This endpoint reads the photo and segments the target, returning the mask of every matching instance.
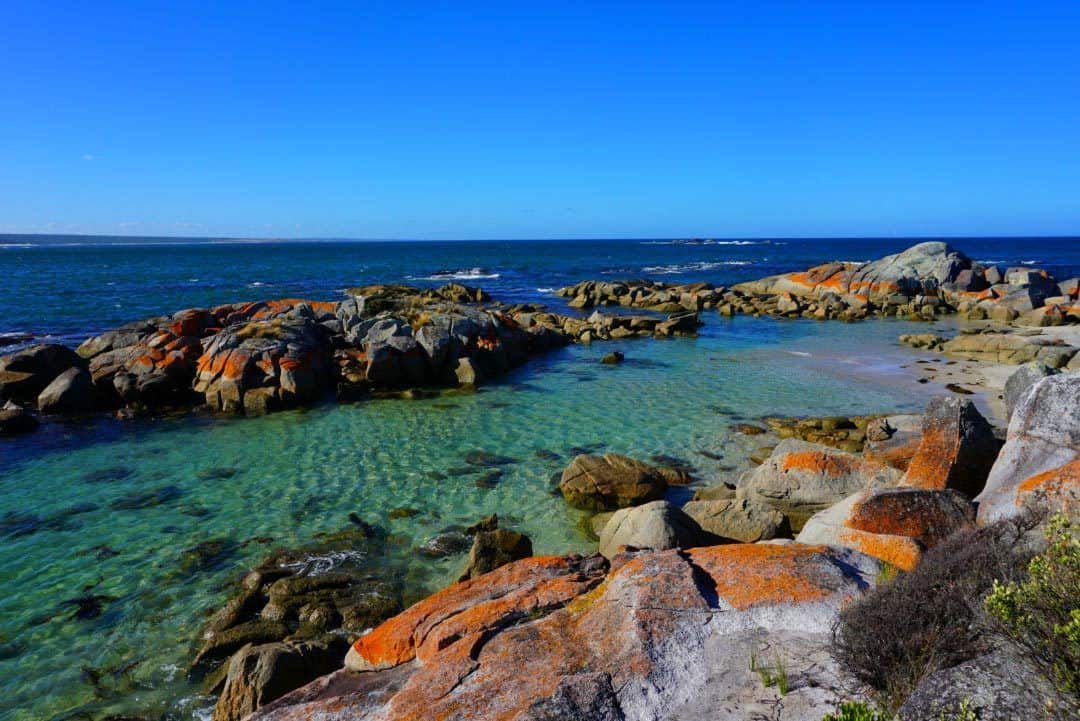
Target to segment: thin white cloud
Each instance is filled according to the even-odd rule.
[[[93,161],[95,157],[91,154],[84,154],[81,158],[85,161]]]

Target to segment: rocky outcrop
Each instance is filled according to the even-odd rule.
[[[669,502],[662,500],[616,511],[604,525],[599,535],[599,552],[608,559],[626,550],[665,550],[675,548],[688,548],[700,545],[705,541],[705,535],[695,520]]]
[[[1017,406],[1011,418],[1006,442],[993,466],[983,490],[976,499],[979,504],[979,522],[987,523],[1017,514],[1021,505],[1017,503],[1023,484],[1038,486],[1050,480],[1045,474],[1080,458],[1080,391],[1080,374],[1063,374],[1045,378],[1034,385]]]
[[[923,420],[922,415],[905,414],[877,418],[868,425],[863,452],[865,458],[903,471],[907,470],[921,443]]]
[[[783,513],[767,504],[747,499],[693,500],[683,507],[683,512],[697,522],[703,531],[718,538],[736,542],[751,543],[779,537],[790,537],[791,531],[787,518]]]
[[[863,489],[896,486],[902,475],[900,471],[842,451],[793,439],[786,439],[777,446],[763,464],[749,472],[739,483],[737,489],[738,497],[759,501],[779,509],[789,517],[793,527],[800,528],[808,517]]]
[[[913,570],[924,552],[958,530],[975,524],[974,505],[959,492],[908,488],[860,491],[810,518],[795,540],[800,543],[819,543],[848,547],[879,559],[904,570]]]
[[[838,607],[872,581],[879,566],[863,555],[825,546],[734,545],[643,553],[624,558],[605,578],[600,559],[529,558],[436,594],[360,638],[350,651],[346,669],[327,676],[263,708],[253,718],[279,721],[317,717],[326,721],[362,718],[440,720],[474,718],[478,712],[491,721],[554,719],[658,719],[692,712],[692,702],[702,697],[746,696],[748,704],[728,712],[717,709],[714,718],[743,718],[747,708],[773,707],[779,720],[794,718],[785,708],[799,708],[800,718],[819,718],[835,706],[836,669],[819,650],[815,657],[809,648],[823,646]],[[774,663],[781,650],[789,656],[791,681],[782,704],[774,705],[780,693],[764,687],[748,661],[755,654],[762,660],[763,635],[791,642],[787,649],[772,648],[766,655]],[[802,662],[809,657],[823,661],[822,667]]]
[[[130,323],[90,338],[74,352],[62,346],[35,346],[0,358],[0,398],[33,404],[45,387],[71,368],[87,369],[95,393],[85,394],[85,375],[75,374],[46,397],[50,410],[63,413],[124,407],[137,412],[189,407],[202,403],[215,412],[252,415],[311,404],[335,388],[339,400],[358,400],[372,393],[406,394],[418,386],[474,386],[526,362],[529,356],[575,342],[631,337],[691,334],[699,324],[696,313],[682,309],[669,317],[594,315],[587,320],[551,313],[539,306],[478,305],[492,300],[483,290],[453,284],[432,290],[382,285],[350,289],[348,299],[338,302],[281,299],[189,310]]]
[[[586,281],[559,289],[556,294],[569,299],[569,306],[576,308],[586,309],[598,306],[618,306],[647,309],[668,313],[679,313],[685,311],[696,311],[714,308],[721,298],[723,290],[706,283],[697,283],[677,285],[645,280],[629,280],[625,281]]]
[[[919,448],[909,462],[903,483],[909,486],[933,490],[955,489],[973,498],[982,490],[1000,446],[991,426],[970,401],[944,396],[932,398],[923,419],[923,428]]]
[[[564,498],[570,505],[588,510],[601,511],[618,509],[660,499],[669,484],[663,470],[640,461],[616,454],[599,455],[579,455],[574,457],[562,474],[559,487]]]

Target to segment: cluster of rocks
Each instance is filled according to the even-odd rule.
[[[743,296],[734,308],[742,312],[790,317],[856,319],[878,316],[931,320],[943,314],[957,313],[969,320],[991,319],[1020,325],[1041,326],[1080,322],[1079,278],[1057,281],[1044,270],[1027,267],[1001,268],[976,262],[944,242],[924,242],[898,253],[867,263],[836,262],[817,266],[801,272],[783,274],[735,285],[731,290]]]
[[[1044,270],[1028,267],[1003,268],[979,263],[943,242],[924,242],[893,255],[866,263],[830,262],[799,272],[780,274],[723,288],[704,282],[676,285],[643,280],[617,281],[585,281],[556,291],[577,309],[616,305],[665,311],[714,309],[725,315],[742,314],[791,318],[858,320],[870,317],[894,317],[928,321],[954,312],[969,320],[988,319],[1034,327],[1080,322],[1080,278],[1057,281]]]
[[[386,564],[372,563],[389,540],[386,531],[354,517],[352,527],[304,548],[275,552],[241,579],[238,590],[205,624],[189,673],[202,678],[205,692],[219,695],[213,714],[214,721],[240,721],[258,708],[315,679],[340,668],[352,640],[402,610],[402,590]],[[507,564],[533,556],[530,538],[499,526],[499,519],[493,515],[457,532],[464,545],[453,544],[451,548],[420,548],[423,554],[453,555],[469,550],[461,581],[481,576]]]
[[[571,343],[614,338],[695,333],[697,314],[683,312],[668,318],[598,315],[585,319],[551,313],[538,306],[479,305],[491,300],[482,290],[453,284],[432,290],[382,285],[350,289],[344,302],[317,302],[288,299],[184,310],[173,315],[131,323],[85,340],[76,351],[60,345],[35,345],[0,358],[0,401],[8,403],[0,413],[0,429],[5,435],[32,429],[37,423],[25,410],[33,407],[42,413],[74,414],[111,409],[139,412],[202,406],[216,412],[253,415],[310,404],[333,392],[342,400],[353,400],[371,394],[428,386],[473,386],[525,362],[530,355]]]
[[[602,526],[600,556],[539,557],[514,562],[445,589],[378,626],[352,644],[343,668],[261,708],[253,718],[278,721],[306,718],[459,719],[483,710],[492,718],[539,719],[713,718],[819,719],[855,688],[824,651],[838,608],[896,568],[912,569],[925,551],[960,529],[1015,515],[1036,506],[1080,514],[1080,374],[1039,374],[1023,368],[1015,380],[1017,399],[1004,444],[968,399],[936,397],[915,427],[908,416],[847,421],[863,434],[861,454],[801,439],[812,434],[842,444],[856,439],[835,437],[845,422],[817,424],[777,423],[777,430],[791,430],[762,465],[751,470],[722,496],[677,506],[665,499],[670,471],[622,456],[578,456],[565,469],[559,486],[569,504],[611,514]],[[902,468],[872,457],[895,439],[912,450]],[[784,692],[764,687],[756,671],[769,663],[785,670]],[[921,704],[942,680],[932,679],[915,693]]]
[[[602,281],[590,280],[556,290],[556,295],[571,299],[567,302],[572,308],[589,309],[598,306],[618,306],[645,309],[667,313],[693,312],[716,308],[723,300],[725,289],[705,282],[677,285],[648,280]]]

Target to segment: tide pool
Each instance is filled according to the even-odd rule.
[[[0,503],[5,512],[0,562],[5,591],[0,603],[0,717],[5,719],[98,718],[124,713],[149,718],[191,719],[206,715],[214,702],[186,677],[202,623],[234,592],[236,579],[276,547],[295,547],[350,526],[350,512],[390,534],[377,549],[359,549],[360,562],[397,581],[406,604],[455,580],[465,556],[433,560],[416,553],[418,546],[444,528],[498,513],[503,525],[530,535],[536,554],[591,553],[596,545],[578,529],[585,514],[567,507],[557,492],[557,476],[578,446],[648,459],[653,454],[673,455],[693,465],[704,482],[736,477],[757,441],[731,431],[733,424],[765,415],[815,415],[920,410],[934,388],[915,383],[916,371],[898,367],[920,356],[896,344],[897,335],[927,326],[887,321],[846,324],[721,317],[707,312],[698,338],[624,341],[570,347],[542,357],[476,393],[453,392],[425,400],[377,400],[242,420],[189,416],[174,419],[49,425],[38,433],[4,443]],[[514,458],[491,489],[477,486],[476,475],[453,475],[473,449]],[[619,366],[602,365],[598,358],[616,348],[628,358]],[[396,507],[417,509],[415,517],[388,520],[387,513]]]

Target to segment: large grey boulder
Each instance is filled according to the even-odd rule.
[[[782,512],[764,503],[743,498],[739,499],[697,500],[688,503],[683,507],[682,511],[695,520],[704,531],[720,538],[745,543],[750,543],[790,535],[791,530],[786,517]]]
[[[1020,512],[1016,501],[1018,488],[1026,479],[1067,464],[1080,456],[1080,374],[1062,374],[1045,378],[1034,385],[1018,404],[1010,421],[1007,438],[990,473],[984,491],[975,499],[979,506],[978,518],[981,523],[988,523]]]
[[[1060,371],[1043,363],[1035,361],[1024,364],[1011,374],[1004,387],[1004,400],[1006,407],[1007,417],[1011,419],[1013,412],[1025,394],[1039,381],[1052,375],[1057,375]]]
[[[91,411],[95,404],[95,389],[89,372],[85,368],[72,367],[57,376],[38,396],[37,401],[38,409],[43,413],[78,413]]]
[[[599,455],[579,455],[573,458],[561,476],[560,489],[566,501],[575,507],[597,511],[611,510],[641,504],[661,498],[667,487],[667,481],[662,470],[640,461],[616,454]]]
[[[688,548],[701,544],[705,536],[695,520],[667,501],[659,500],[631,508],[625,508],[615,512],[605,525],[600,534],[599,547],[600,553],[610,560],[624,546],[636,549],[665,550],[673,548]]]
[[[972,268],[974,262],[961,252],[944,242],[932,241],[917,244],[901,252],[863,265],[853,272],[849,292],[863,291],[875,296],[898,292],[908,296],[934,293],[940,285],[954,283],[961,272]]]
[[[740,480],[737,489],[737,497],[760,501],[784,512],[797,530],[810,515],[836,503],[859,490],[895,486],[903,475],[901,471],[834,448],[794,439],[784,439],[764,462]]]
[[[1073,718],[1061,705],[1061,701],[1050,682],[1045,679],[1033,665],[1017,653],[1005,649],[994,651],[951,668],[938,671],[924,678],[899,709],[899,717],[905,721],[935,721],[957,718],[962,704],[966,704],[980,721],[1034,721]],[[1044,713],[1048,702],[1056,702],[1057,712]]]

